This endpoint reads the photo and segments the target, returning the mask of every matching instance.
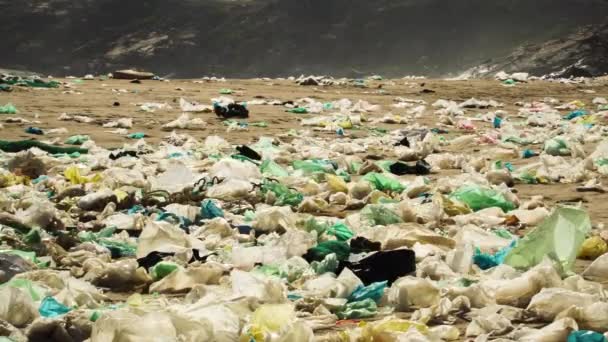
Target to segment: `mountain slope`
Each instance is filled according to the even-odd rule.
[[[107,72],[116,68],[131,67],[150,69],[158,73],[184,77],[216,74],[233,77],[292,75],[302,73],[326,73],[334,75],[355,76],[376,73],[391,76],[410,74],[442,75],[464,69],[485,60],[506,54],[522,44],[540,42],[567,34],[579,26],[600,22],[608,13],[608,2],[596,0],[450,0],[256,0],[242,1],[198,0],[42,0],[16,1],[0,0],[4,54],[0,54],[0,67],[26,69],[57,74],[75,74]]]

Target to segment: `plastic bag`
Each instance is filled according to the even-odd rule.
[[[265,181],[261,187],[263,193],[273,192],[276,197],[275,205],[282,206],[287,205],[296,206],[300,204],[303,200],[304,196],[299,192],[295,190],[291,189],[284,185],[280,183],[271,181]]]
[[[0,318],[17,327],[22,327],[31,322],[39,315],[37,308],[31,298],[25,293],[19,289],[14,287],[4,286],[6,287],[0,287]]]
[[[440,290],[433,282],[428,279],[417,278],[410,276],[406,276],[395,281],[388,292],[388,298],[389,302],[396,306],[396,310],[403,311],[407,311],[412,305],[424,308],[430,307],[439,303],[440,297]]]
[[[400,193],[407,188],[397,180],[386,176],[380,173],[370,172],[363,177],[363,179],[371,183],[374,188],[381,191],[392,191]]]
[[[16,107],[10,103],[6,104],[8,105],[0,106],[0,114],[17,114],[18,112]]]
[[[366,299],[361,301],[348,303],[339,309],[335,314],[341,319],[354,319],[367,318],[372,317],[376,315],[378,309],[375,301],[371,299]]]
[[[588,215],[584,210],[568,207],[560,207],[555,210],[545,221],[523,238],[518,241],[517,246],[512,249],[506,257],[504,263],[516,268],[527,269],[541,262],[545,256],[549,256],[559,262],[565,271],[570,271],[576,258],[579,249],[591,227],[590,219]]]
[[[516,245],[516,241],[513,241],[509,246],[505,247],[493,254],[489,254],[481,252],[479,248],[476,248],[473,258],[474,263],[479,266],[482,270],[486,270],[499,265],[503,263],[507,255]]]
[[[64,177],[69,180],[73,184],[77,184],[96,183],[100,182],[102,179],[101,175],[98,173],[92,176],[88,177],[82,176],[79,169],[75,165],[67,168],[64,172]]]
[[[558,288],[544,288],[532,298],[526,310],[534,313],[540,318],[546,321],[553,321],[558,314],[572,306],[585,307],[594,303],[600,300],[599,296]]]
[[[366,219],[369,225],[372,226],[382,225],[384,226],[397,223],[401,223],[402,221],[401,217],[396,213],[390,209],[383,205],[377,205],[371,204],[366,206],[360,211],[361,218]]]
[[[342,241],[344,241],[348,240],[354,236],[354,234],[344,223],[340,222],[336,222],[333,226],[330,227],[325,230],[325,233],[329,235],[335,236],[337,240]]]
[[[545,141],[544,147],[544,151],[548,154],[554,156],[567,156],[571,154],[571,150],[568,144],[564,139],[560,138],[553,138]]]
[[[325,256],[325,258],[321,261],[313,261],[309,264],[315,272],[315,273],[320,275],[329,272],[335,272],[339,265],[339,262],[335,253],[332,253]]]
[[[296,313],[292,304],[266,304],[259,307],[252,315],[250,323],[256,325],[264,330],[272,332],[279,332],[284,327],[292,323],[296,318]]]
[[[217,285],[221,276],[223,275],[224,269],[220,264],[210,262],[208,263],[196,266],[191,266],[186,269],[178,268],[170,273],[160,280],[150,285],[149,292],[168,293],[183,293],[188,291],[198,284],[213,284]]]
[[[325,176],[328,186],[329,189],[331,193],[336,193],[341,192],[346,193],[348,192],[348,188],[346,183],[341,177],[334,175],[330,174],[326,174]]]
[[[468,205],[472,210],[477,211],[487,208],[498,207],[502,209],[506,212],[515,209],[515,205],[509,201],[500,193],[490,188],[486,188],[475,185],[466,185],[459,188],[450,195],[450,197]]]
[[[64,143],[66,144],[73,145],[81,145],[85,142],[89,140],[91,138],[87,135],[75,135],[67,138]]]
[[[428,327],[424,324],[417,322],[391,317],[389,317],[378,322],[369,322],[363,327],[360,341],[363,342],[386,341],[393,341],[392,334],[406,333],[413,328],[422,334],[427,335],[429,331]]]
[[[214,201],[207,199],[201,203],[200,215],[202,219],[212,219],[218,217],[224,217],[224,213],[222,209],[217,206]]]
[[[582,243],[578,256],[580,258],[594,260],[604,254],[608,252],[608,244],[599,236],[594,236],[587,239]]]
[[[301,170],[308,174],[317,173],[334,173],[334,166],[332,162],[324,160],[316,159],[310,160],[298,160],[294,161],[292,165],[295,170]]]
[[[377,282],[371,284],[367,286],[360,286],[354,290],[354,291],[348,298],[349,302],[353,302],[360,301],[367,299],[371,299],[378,303],[382,297],[385,289],[387,285],[387,281],[383,281]]]
[[[289,176],[289,175],[288,171],[281,167],[280,165],[273,161],[269,159],[265,160],[264,160],[260,166],[260,170],[261,172],[264,176],[281,177],[285,177]]]
[[[568,337],[567,342],[608,342],[608,339],[604,335],[597,332],[585,330],[580,330],[576,331],[572,331]]]
[[[350,247],[346,242],[340,241],[331,240],[329,241],[325,241],[320,243],[316,246],[308,250],[304,258],[310,261],[319,261],[323,260],[326,256],[333,253],[336,254],[338,260],[342,261],[347,259],[350,254]]]
[[[584,271],[582,275],[586,279],[590,279],[590,280],[603,282],[608,280],[608,252],[599,257],[590,264]]]
[[[150,274],[154,280],[159,280],[167,276],[178,269],[179,265],[176,264],[171,262],[166,262],[162,261],[153,266],[150,270]]]
[[[59,316],[67,313],[71,311],[71,309],[60,303],[54,298],[49,296],[44,298],[44,299],[40,305],[39,312],[41,316],[51,318]]]

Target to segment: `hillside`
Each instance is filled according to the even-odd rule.
[[[260,0],[238,1],[203,0],[140,0],[136,1],[110,0],[42,0],[18,1],[0,0],[1,33],[4,53],[0,55],[0,67],[31,70],[60,75],[109,72],[116,68],[135,67],[153,70],[158,74],[185,77],[216,75],[235,77],[294,75],[302,73],[323,73],[342,76],[357,76],[375,73],[391,76],[422,74],[433,76],[457,73],[483,61],[508,54],[517,46],[540,43],[552,38],[565,36],[582,25],[599,23],[608,13],[608,2],[596,0],[518,0],[498,1],[476,0]]]

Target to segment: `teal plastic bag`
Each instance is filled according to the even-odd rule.
[[[403,222],[400,216],[385,206],[380,204],[370,204],[363,208],[360,213],[361,217],[366,220],[370,226],[375,226],[380,225],[384,226]]]
[[[311,259],[315,261],[320,261],[324,260],[326,256],[330,254],[335,253],[338,260],[342,261],[348,259],[350,252],[350,245],[342,241],[331,240],[319,243],[317,246],[310,248],[307,252],[308,259]]]
[[[355,289],[348,299],[349,302],[357,302],[362,301],[367,299],[371,299],[378,303],[382,297],[385,289],[387,285],[387,281],[383,281],[379,282],[375,282],[367,286],[360,286]]]
[[[224,213],[222,209],[217,206],[213,201],[209,199],[206,199],[202,201],[201,205],[200,214],[202,219],[212,219],[218,217],[224,217]]]
[[[133,139],[143,139],[146,135],[145,133],[141,132],[136,132],[128,135],[128,138]]]
[[[383,191],[392,191],[400,193],[407,188],[398,181],[394,179],[379,173],[372,172],[365,175],[363,179],[371,183],[372,187],[378,190]]]
[[[262,174],[266,176],[277,177],[284,177],[289,176],[289,175],[288,171],[287,171],[274,161],[267,159],[268,160],[264,160],[260,166],[260,170]]]
[[[580,330],[571,332],[567,339],[567,342],[608,342],[608,339],[602,334],[597,332],[586,330]]]
[[[482,270],[486,270],[497,266],[503,263],[508,253],[514,248],[516,244],[516,239],[508,246],[503,248],[497,252],[493,254],[489,254],[481,252],[479,248],[476,248],[473,258],[474,263],[479,266]]]
[[[49,296],[44,298],[39,308],[39,312],[41,316],[49,318],[56,317],[68,313],[72,309],[60,303],[53,297]]]
[[[356,302],[352,302],[348,303],[338,310],[335,314],[341,319],[356,319],[374,317],[377,313],[377,305],[375,301],[371,299],[364,299],[366,300]]]
[[[325,233],[329,235],[335,236],[337,240],[344,241],[348,240],[354,236],[354,234],[345,224],[341,222],[337,222],[326,230]]]
[[[516,206],[511,202],[505,199],[503,195],[495,190],[490,188],[481,187],[476,185],[466,185],[459,188],[450,195],[450,199],[455,199],[462,203],[467,204],[472,210],[477,211],[492,207],[498,207],[507,212],[516,208]]]
[[[575,260],[582,244],[591,229],[590,219],[586,211],[577,208],[569,207],[559,207],[536,228],[521,239],[505,258],[504,263],[518,269],[528,269],[538,264],[547,256],[559,262],[565,272],[571,271]]]

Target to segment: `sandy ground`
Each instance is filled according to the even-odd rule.
[[[134,119],[134,126],[129,132],[146,132],[146,142],[157,143],[170,133],[160,129],[162,125],[180,116],[179,101],[181,97],[204,104],[211,104],[211,98],[219,97],[220,88],[230,88],[236,92],[229,96],[238,101],[247,101],[257,98],[287,101],[310,97],[322,102],[348,98],[354,102],[360,99],[383,106],[381,111],[366,115],[371,118],[389,113],[403,114],[405,110],[390,107],[396,97],[426,100],[428,109],[417,122],[430,128],[437,127],[437,118],[430,104],[440,98],[461,102],[473,97],[482,100],[495,100],[505,104],[503,109],[512,114],[517,114],[516,102],[540,100],[546,97],[553,97],[563,103],[577,99],[590,104],[594,97],[608,97],[608,82],[595,82],[584,85],[563,84],[538,81],[507,88],[496,81],[482,80],[462,81],[428,80],[399,80],[372,81],[367,89],[351,86],[330,86],[326,87],[300,86],[288,81],[266,80],[229,80],[225,82],[196,83],[192,80],[173,80],[169,82],[147,81],[137,84],[122,80],[93,80],[74,83],[74,80],[63,80],[71,83],[70,88],[44,89],[15,88],[12,93],[0,93],[0,104],[12,103],[19,109],[18,115],[0,115],[4,128],[0,130],[3,140],[29,139],[62,142],[69,136],[79,134],[89,135],[99,145],[110,148],[117,148],[134,140],[110,132],[113,128],[103,128],[102,124],[119,118],[130,117]],[[249,143],[262,136],[277,136],[293,129],[302,129],[299,119],[317,115],[286,113],[283,106],[251,105],[249,122],[266,121],[268,128],[250,126],[248,131],[227,132],[227,127],[212,113],[191,114],[207,122],[205,129],[182,131],[199,139],[218,134],[234,144]],[[588,192],[582,193],[575,190],[577,184],[561,184],[537,185],[517,184],[515,187],[521,200],[525,200],[535,195],[543,195],[547,204],[579,202],[588,210],[594,225],[608,224],[608,213],[605,209],[608,195]],[[68,128],[68,134],[36,136],[24,133],[26,126],[35,126],[45,130],[61,127]],[[348,131],[349,136],[341,137],[332,132],[313,132],[328,139],[347,139],[371,134],[368,129]],[[140,110],[138,104],[147,102],[166,102],[174,108],[150,113]],[[96,120],[92,123],[60,122],[58,118],[62,113],[86,115]],[[467,151],[445,150],[449,152],[482,155],[489,146],[480,146]],[[18,116],[33,122],[28,124],[6,123],[5,118]],[[461,170],[447,170],[431,175],[432,179],[458,174]],[[537,157],[525,160],[520,158],[509,160],[517,167],[536,161]],[[366,156],[375,159],[396,158],[389,154],[378,155],[376,151],[367,151]],[[471,134],[451,127],[447,135],[450,139],[462,134]],[[379,124],[373,126],[389,129],[398,129],[407,126],[398,124]],[[467,116],[485,113],[492,110],[467,110]],[[475,121],[476,125],[482,133],[490,124]],[[576,269],[581,271],[589,262],[578,260]],[[467,322],[455,323],[463,330]],[[541,145],[528,147],[540,152]],[[590,152],[594,146],[585,146]]]
[[[597,96],[608,97],[608,82],[594,82],[590,84],[565,84],[537,81],[508,88],[493,80],[448,81],[442,80],[387,80],[370,82],[368,88],[359,88],[352,86],[300,86],[290,81],[268,80],[229,80],[225,82],[196,83],[192,80],[173,80],[169,82],[147,80],[137,85],[125,80],[92,80],[77,82],[69,78],[70,88],[40,89],[16,88],[12,93],[0,93],[0,104],[12,103],[20,110],[17,115],[34,122],[27,124],[3,123],[2,139],[32,139],[64,141],[70,135],[87,134],[99,145],[110,148],[133,142],[123,136],[108,132],[114,129],[101,127],[103,123],[123,117],[133,117],[135,126],[129,132],[146,132],[146,141],[156,143],[170,133],[160,130],[162,125],[180,116],[179,101],[181,97],[204,104],[211,104],[211,98],[220,97],[219,90],[223,88],[232,89],[235,93],[230,96],[239,101],[248,101],[257,98],[286,101],[309,97],[323,102],[348,98],[354,101],[362,99],[382,106],[382,110],[367,117],[381,116],[388,112],[403,114],[405,110],[389,107],[397,96],[428,101],[427,111],[417,122],[428,127],[437,127],[436,118],[430,104],[438,99],[463,101],[473,97],[484,100],[493,99],[506,105],[503,109],[514,115],[517,111],[516,102],[540,100],[546,97],[556,98],[563,103],[577,99],[589,104]],[[286,113],[284,106],[251,105],[249,122],[265,121],[269,125],[265,128],[250,126],[248,131],[227,132],[226,127],[213,113],[191,114],[202,119],[209,125],[203,129],[186,131],[199,140],[211,135],[220,135],[232,143],[248,143],[262,136],[274,136],[285,133],[291,129],[301,129],[299,119],[316,115]],[[589,211],[594,225],[608,223],[608,213],[603,205],[608,199],[608,194],[586,193],[575,192],[576,184],[529,185],[520,184],[515,186],[521,199],[539,194],[543,195],[548,203],[581,202]],[[69,134],[37,136],[26,134],[23,130],[28,126],[35,126],[46,130],[65,126]],[[166,102],[172,106],[172,110],[160,110],[150,113],[140,110],[138,104],[146,102]],[[82,123],[59,121],[58,117],[63,113],[85,115],[95,119],[95,123]],[[468,151],[451,151],[455,153],[484,154],[484,146]],[[406,126],[397,124],[380,124],[375,126],[390,129],[398,129]],[[343,139],[330,132],[314,132],[329,139]],[[363,136],[371,133],[367,130],[349,131],[350,136]],[[536,158],[524,160],[510,160],[516,166],[534,162]],[[466,115],[473,116],[490,110],[468,110]],[[465,133],[452,128],[448,134],[450,138]],[[447,175],[451,171],[444,171],[433,176],[438,178]],[[486,123],[474,122],[481,129]],[[538,151],[542,146],[531,146]],[[2,122],[11,114],[0,118]],[[374,151],[368,151],[369,155],[374,155]],[[115,101],[121,105],[114,106]]]

